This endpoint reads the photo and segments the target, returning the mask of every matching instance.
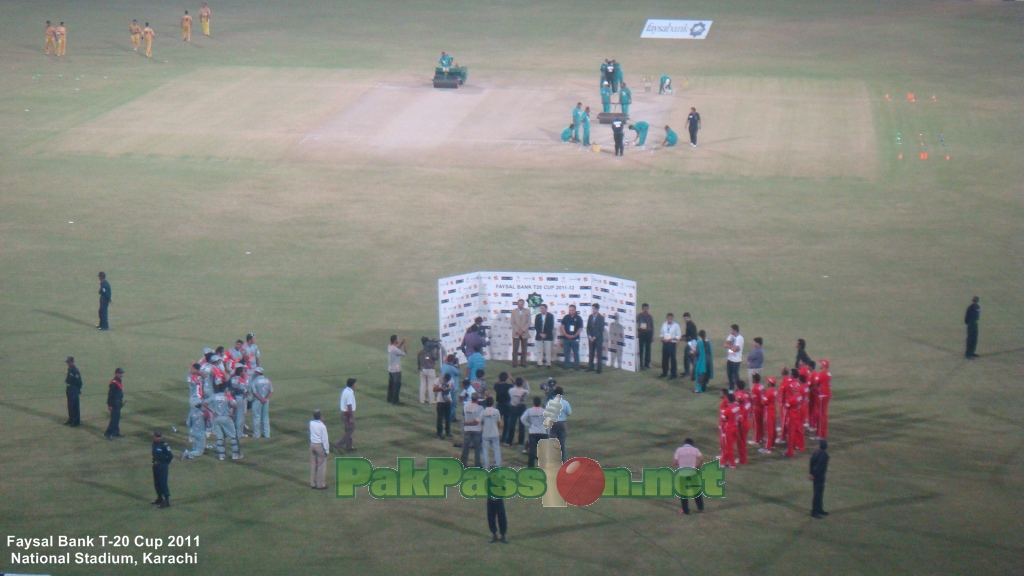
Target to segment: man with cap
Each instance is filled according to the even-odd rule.
[[[356,449],[353,445],[352,437],[355,429],[354,417],[354,413],[356,409],[356,399],[354,393],[354,387],[358,381],[354,378],[349,378],[346,383],[346,387],[342,391],[340,399],[340,407],[344,428],[344,434],[342,438],[335,447],[341,452],[350,452]]]
[[[249,392],[249,386],[248,377],[243,366],[239,365],[235,369],[234,373],[230,379],[229,390],[236,403],[234,414],[235,427],[238,438],[248,437],[244,432],[245,426],[244,424]]]
[[[79,370],[75,365],[75,361],[73,357],[69,356],[66,358],[67,372],[65,381],[66,385],[66,390],[68,414],[68,420],[63,424],[74,427],[80,425],[80,396],[83,384]]]
[[[627,86],[625,82],[621,82],[620,85],[619,96],[621,112],[628,117],[629,107],[632,102],[632,97],[631,90]]]
[[[124,404],[124,395],[122,379],[125,371],[119,367],[115,371],[114,378],[110,381],[108,391],[107,405],[110,412],[110,418],[107,430],[104,435],[107,440],[112,440],[116,437],[121,436],[119,426],[121,409]]]
[[[108,313],[108,308],[112,300],[112,293],[110,284],[106,279],[106,273],[101,271],[97,274],[100,281],[99,300],[99,309],[98,314],[99,318],[99,322],[96,327],[100,330],[109,330]]]
[[[162,433],[158,430],[154,432],[154,438],[152,446],[152,463],[154,486],[157,496],[156,500],[150,502],[151,504],[160,506],[158,508],[166,508],[170,506],[169,501],[170,497],[168,483],[169,464],[174,458],[172,451],[163,440]]]
[[[967,333],[965,358],[972,359],[979,357],[976,351],[978,339],[978,325],[980,318],[980,300],[978,296],[973,296],[971,305],[966,309],[964,321],[967,327]]]
[[[254,438],[270,438],[269,401],[273,392],[272,382],[264,376],[264,369],[261,367],[256,367],[254,373],[255,375],[250,385],[250,389],[253,397],[252,410],[252,429]]]
[[[207,406],[214,415],[213,422],[214,431],[216,436],[216,447],[219,460],[225,460],[225,437],[230,440],[233,461],[243,457],[239,450],[237,433],[232,415],[237,402],[226,394],[227,384],[220,384],[212,398],[207,402]]]
[[[625,124],[621,119],[617,118],[611,124],[613,132],[614,148],[614,156],[623,156],[624,150],[624,134]]]
[[[205,452],[206,417],[202,407],[203,406],[202,399],[198,397],[192,397],[190,401],[191,405],[191,409],[186,420],[192,445],[192,450],[184,449],[181,458],[186,459],[198,458]]]
[[[601,100],[603,108],[603,113],[610,113],[611,109],[611,94],[612,94],[609,83],[606,79],[601,86],[600,92]]]
[[[812,456],[810,462],[810,479],[813,483],[812,517],[819,519],[830,514],[823,509],[823,496],[829,460],[829,455],[827,451],[828,444],[827,440],[823,439],[819,441],[819,449]]]
[[[256,343],[256,337],[252,332],[246,335],[246,343],[243,347],[245,354],[247,370],[251,372],[255,370],[255,368],[261,366],[260,359],[260,353],[258,345]]]

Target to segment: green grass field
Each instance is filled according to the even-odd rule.
[[[1024,572],[1021,409],[1022,229],[1022,3],[953,1],[859,2],[526,2],[211,2],[213,36],[182,43],[177,23],[185,4],[45,1],[0,4],[0,266],[0,423],[0,572],[67,574],[441,574],[553,572],[568,574],[882,574],[1019,574]],[[634,278],[656,317],[688,310],[717,343],[736,322],[746,337],[763,336],[771,372],[793,361],[795,339],[806,338],[813,357],[831,359],[834,377],[826,522],[811,520],[806,454],[792,460],[752,454],[751,465],[726,472],[726,499],[709,502],[706,515],[680,517],[677,500],[602,500],[587,508],[543,509],[538,501],[509,501],[511,546],[488,546],[484,503],[452,496],[444,500],[341,500],[308,489],[307,420],[320,407],[334,439],[343,431],[335,406],[346,377],[359,378],[356,446],[378,466],[394,466],[396,457],[456,456],[455,448],[433,438],[433,408],[412,403],[416,362],[405,363],[405,408],[384,404],[386,336],[437,333],[437,278],[477,270],[566,270]],[[555,371],[573,405],[569,453],[632,469],[667,465],[683,437],[692,436],[708,457],[717,453],[716,399],[646,373],[566,374]],[[223,464],[210,457],[171,466],[172,509],[155,511],[149,461],[149,434],[181,425],[188,408],[183,373],[204,346],[226,345],[255,331],[274,390],[272,440],[243,441],[243,461]],[[690,105],[703,112],[702,146],[609,155],[610,129],[594,123],[599,155],[555,142],[577,100],[599,107],[596,66],[605,58],[618,58],[657,142],[664,122],[681,128]],[[199,567],[11,566],[10,537],[200,535]],[[640,40],[646,18],[713,19],[706,41]],[[123,440],[104,442],[106,383],[118,365],[127,369]],[[83,427],[64,429],[64,358],[74,354],[84,376]],[[470,83],[456,94],[433,92],[428,79],[441,49],[470,67]],[[983,308],[978,362],[964,361],[962,312],[975,294]],[[110,333],[94,330],[98,270],[106,271],[114,289]],[[64,61],[43,55],[43,21],[67,21],[70,39]],[[132,51],[126,28],[132,17],[152,24],[157,36],[152,61]],[[668,73],[689,84],[670,98],[642,92],[640,78]],[[717,349],[715,386],[725,382],[724,356]],[[505,451],[505,460],[520,468],[526,457]],[[547,373],[531,367],[521,374],[535,382]],[[172,449],[183,448],[183,434],[168,434]]]

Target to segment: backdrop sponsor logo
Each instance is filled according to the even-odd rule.
[[[640,38],[694,39],[705,39],[710,29],[712,20],[677,20],[649,19],[645,25]]]
[[[510,360],[512,336],[509,311],[515,308],[519,299],[526,300],[532,314],[543,302],[558,322],[568,311],[569,304],[575,304],[585,326],[591,311],[590,302],[600,302],[606,322],[604,349],[606,366],[636,372],[636,344],[631,338],[636,332],[636,283],[630,280],[591,274],[526,273],[483,271],[439,279],[438,284],[439,321],[441,333],[448,333],[441,340],[446,351],[455,351],[460,344],[466,329],[476,316],[482,316],[489,327],[488,334],[490,344],[483,352],[489,359]],[[533,322],[531,317],[528,351],[528,360],[536,360]],[[456,298],[447,293],[453,284],[472,286],[473,293],[461,291]],[[579,343],[582,362],[589,360],[589,342],[584,336]],[[561,340],[555,339],[555,354],[561,356]],[[464,312],[453,318],[453,312]]]

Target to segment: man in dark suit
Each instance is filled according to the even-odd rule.
[[[965,357],[968,359],[973,359],[980,356],[976,354],[976,350],[978,339],[978,325],[980,318],[980,310],[979,297],[975,296],[972,300],[972,304],[967,308],[964,321],[967,326],[967,335]]]
[[[819,519],[830,514],[823,509],[823,496],[829,459],[829,455],[827,452],[828,441],[823,439],[819,441],[819,450],[812,455],[810,462],[810,479],[813,483],[812,517]]]
[[[68,414],[68,419],[64,424],[72,427],[80,425],[80,396],[82,388],[82,379],[73,357],[69,356],[66,360],[67,367],[66,384],[66,390]]]
[[[537,351],[538,366],[544,365],[551,369],[553,356],[554,325],[555,321],[553,313],[549,313],[546,305],[541,305],[539,313],[535,317],[535,335]]]
[[[99,309],[98,314],[99,318],[99,322],[97,326],[98,330],[109,330],[108,313],[108,308],[112,300],[112,295],[110,283],[106,279],[106,274],[102,271],[97,274],[100,281],[99,300]]]
[[[596,358],[596,373],[600,374],[602,372],[603,358],[603,345],[605,325],[605,318],[600,312],[600,306],[597,302],[592,305],[592,311],[587,320],[587,331],[589,343],[589,354],[588,367],[587,371],[595,371],[595,356]]]

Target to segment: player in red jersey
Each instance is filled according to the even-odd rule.
[[[755,374],[751,376],[752,384],[750,395],[753,411],[753,418],[754,440],[750,443],[754,444],[761,445],[765,442],[764,398],[764,388],[761,383],[760,374]]]
[[[809,400],[811,391],[810,378],[810,373],[806,374],[800,374],[798,378],[798,385],[801,401],[801,410],[799,419],[802,425],[802,429],[809,428]]]
[[[803,431],[799,417],[801,400],[797,391],[792,391],[787,395],[786,406],[786,414],[784,418],[784,428],[788,434],[787,449],[785,453],[786,458],[795,456],[794,450],[799,448],[799,438],[803,436]]]
[[[818,419],[816,439],[827,439],[828,413],[828,407],[831,396],[831,382],[832,376],[829,370],[830,364],[828,360],[820,360],[821,370],[816,374],[818,383],[817,390],[818,405],[817,414]]]
[[[734,395],[723,389],[722,393],[726,403],[725,407],[720,410],[722,453],[721,459],[723,467],[730,468],[734,468],[738,465],[734,449],[737,444],[738,434],[738,421],[740,417],[741,407],[736,403]]]
[[[778,394],[781,416],[779,422],[781,426],[777,430],[777,443],[786,443],[788,436],[788,399],[791,389],[791,372],[789,368],[783,367],[779,383]]]
[[[734,394],[739,409],[736,443],[740,464],[748,464],[747,451],[747,445],[752,418],[752,405],[750,401],[749,396],[745,389],[746,385],[744,381],[738,380],[736,384],[737,391]]]
[[[768,387],[764,390],[763,409],[763,416],[765,428],[766,445],[758,451],[764,453],[771,453],[775,445],[776,433],[776,407],[778,390],[775,388],[776,382],[776,378],[770,377],[767,381]]]
[[[718,458],[720,461],[725,462],[724,457],[726,450],[725,411],[729,403],[728,393],[727,390],[723,389],[720,394],[721,401],[719,407],[719,420],[718,424],[719,428],[719,432],[720,448]]]

